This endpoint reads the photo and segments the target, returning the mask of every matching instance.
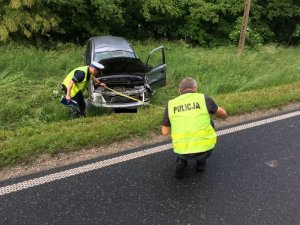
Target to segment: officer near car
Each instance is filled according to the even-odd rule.
[[[166,107],[162,123],[162,134],[167,135],[171,134],[173,144],[173,148],[177,158],[176,162],[175,175],[176,178],[180,179],[184,178],[185,169],[189,159],[196,159],[196,171],[204,171],[207,159],[211,154],[216,144],[217,138],[213,122],[211,119],[210,115],[215,115],[221,118],[227,118],[227,112],[222,107],[218,106],[212,98],[207,95],[201,93],[197,93],[197,83],[192,77],[186,77],[179,83],[179,90],[180,96],[177,97],[169,101]]]
[[[84,66],[76,68],[69,73],[64,80],[62,84],[62,88],[66,95],[65,94],[66,101],[70,101],[73,100],[78,103],[79,110],[78,115],[79,117],[84,116],[85,116],[85,107],[86,109],[83,93],[86,88],[87,88],[88,82],[92,79],[94,83],[98,84],[101,86],[106,87],[105,83],[103,83],[98,79],[97,78],[101,73],[103,68],[105,67],[101,64],[97,62],[91,62],[93,63],[89,66]]]

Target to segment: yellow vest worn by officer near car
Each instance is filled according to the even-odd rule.
[[[168,106],[168,110],[169,118],[171,125],[171,133],[174,150],[175,153],[182,154],[187,154],[204,152],[213,149],[216,143],[217,136],[210,122],[210,116],[207,109],[204,94],[196,93],[186,93],[174,99],[169,101]]]
[[[66,77],[63,82],[63,83],[67,88],[71,79],[72,80],[73,76],[74,78],[75,71],[83,71],[85,75],[83,81],[76,83],[73,84],[70,94],[71,98],[75,96],[79,91],[84,90],[87,86],[88,82],[87,81],[88,70],[88,66],[82,66],[84,67],[79,67],[70,72]]]

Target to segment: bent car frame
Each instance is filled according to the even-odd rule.
[[[101,76],[98,78],[112,90],[99,86],[94,85],[91,80],[88,86],[88,93],[89,97],[85,100],[88,106],[111,108],[112,109],[135,109],[141,106],[148,104],[156,88],[164,86],[166,83],[166,73],[167,69],[165,61],[165,52],[163,46],[153,49],[149,54],[146,63],[143,63],[137,56],[137,55],[127,40],[121,37],[109,36],[99,36],[90,38],[87,43],[84,57],[86,65],[90,65],[92,61],[96,61],[104,65]],[[127,98],[117,93],[118,92],[131,98]],[[132,99],[134,99],[140,100],[138,101]]]

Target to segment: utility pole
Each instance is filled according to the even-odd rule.
[[[238,56],[239,56],[243,53],[244,49],[246,36],[248,20],[249,20],[249,14],[250,10],[251,0],[245,0],[244,3],[244,13],[243,17],[241,30],[239,42],[238,49]]]

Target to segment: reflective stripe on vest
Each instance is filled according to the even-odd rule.
[[[74,78],[75,71],[83,71],[85,75],[83,81],[79,82],[73,84],[70,94],[71,97],[74,97],[79,91],[83,90],[87,87],[88,81],[87,83],[88,66],[82,66],[84,67],[79,67],[70,72],[66,77],[63,82],[63,83],[67,88],[71,79],[72,80],[73,76]]]
[[[171,125],[171,133],[174,150],[175,153],[182,154],[186,154],[204,152],[208,150],[213,149],[216,143],[217,137],[215,132],[210,122],[210,116],[207,110],[204,94],[196,93],[186,93],[174,99],[169,101],[168,106],[168,112]]]

